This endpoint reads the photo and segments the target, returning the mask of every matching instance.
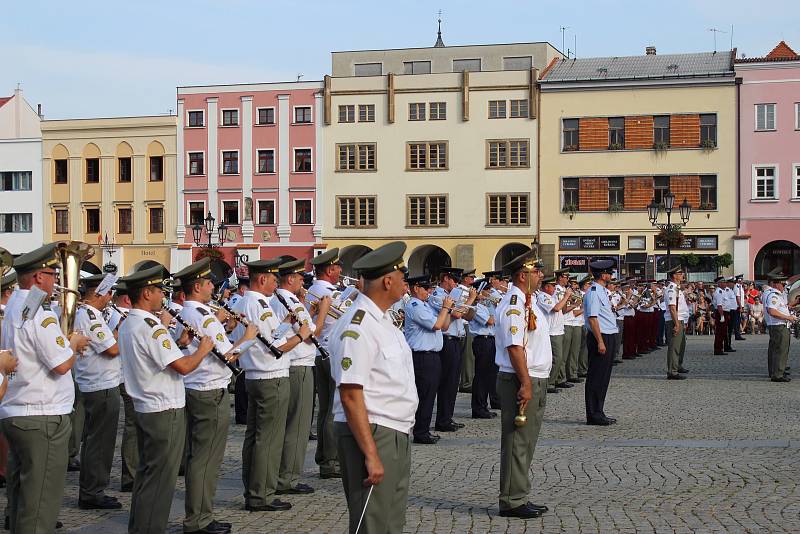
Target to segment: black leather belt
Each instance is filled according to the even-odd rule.
[[[445,334],[444,335],[445,338],[459,340],[459,341],[464,339],[465,336],[456,336]]]
[[[472,337],[476,338],[485,339],[493,339],[496,337],[493,335],[475,335]]]

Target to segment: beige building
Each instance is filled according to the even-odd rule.
[[[325,77],[323,142],[326,173],[319,194],[318,217],[323,220],[323,239],[328,247],[340,247],[346,272],[357,257],[391,240],[405,240],[408,245],[406,261],[412,274],[437,273],[442,265],[490,270],[529,248],[536,232],[536,164],[537,160],[538,72],[560,53],[547,43],[445,47],[440,40],[435,47],[375,51],[333,52],[331,77]]]
[[[732,239],[736,232],[736,89],[731,52],[660,55],[652,48],[643,56],[557,60],[544,71],[541,82],[540,236],[542,253],[549,267],[569,267],[578,272],[586,272],[587,262],[600,256],[615,260],[619,276],[662,277],[667,265],[664,237],[649,221],[647,207],[654,198],[659,204],[670,190],[676,198],[671,223],[681,223],[678,206],[685,198],[692,208],[690,219],[671,247],[672,257],[689,254],[690,279],[713,279],[716,273],[714,257],[734,251]],[[657,222],[666,223],[666,216],[662,211]]]
[[[148,260],[156,261],[170,268],[170,249],[175,245],[176,213],[176,116],[147,116],[141,117],[59,120],[42,121],[45,241],[72,239],[98,245],[93,262],[99,265],[114,263],[122,274],[129,273],[135,264]],[[98,244],[107,237],[117,245],[113,254],[101,249]]]

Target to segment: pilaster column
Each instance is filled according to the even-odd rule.
[[[242,140],[241,160],[242,194],[242,199],[245,216],[242,222],[242,238],[245,243],[252,243],[254,232],[252,189],[253,161],[252,135],[253,131],[253,107],[252,109],[253,96],[241,96],[242,108],[242,118],[241,122]],[[248,197],[251,203],[250,217],[247,217],[247,212],[246,207]]]
[[[291,122],[288,94],[278,95],[278,121],[279,131],[278,154],[279,170],[278,174],[279,182],[278,217],[277,233],[281,242],[289,242],[291,231],[289,215],[289,175],[294,163],[291,157],[291,152],[289,144],[289,130]]]
[[[208,159],[207,180],[208,210],[217,221],[221,221],[218,211],[218,197],[217,193],[218,185],[219,167],[219,159],[217,137],[219,118],[217,97],[209,97],[206,99],[208,111],[207,109]]]
[[[185,124],[185,118],[184,99],[177,99],[177,121],[176,170],[176,194],[177,203],[175,207],[177,220],[176,231],[177,242],[182,243],[185,239],[185,210],[184,187],[185,189],[184,177],[186,173],[185,164],[184,130]]]
[[[315,94],[315,112],[316,116],[315,121],[315,192],[314,205],[315,223],[313,229],[314,240],[318,242],[322,240],[322,234],[325,216],[326,200],[324,196],[324,178],[326,171],[325,167],[324,150],[325,141],[323,137],[324,103],[324,92],[319,92]]]

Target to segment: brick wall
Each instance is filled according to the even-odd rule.
[[[685,197],[693,209],[698,209],[700,204],[700,176],[685,176],[672,176],[670,179],[670,189],[675,197],[675,205],[674,210],[676,210]]]
[[[671,115],[670,122],[670,144],[672,148],[689,147],[695,148],[700,146],[700,120],[699,115],[695,114],[691,115],[679,115]]]
[[[581,150],[597,150],[608,149],[608,118],[579,118],[579,142]]]
[[[652,149],[654,141],[654,129],[653,131],[654,121],[653,116],[631,116],[625,118],[625,149]]]
[[[580,211],[608,211],[608,178],[579,178],[579,205]]]
[[[653,177],[642,177],[634,176],[624,178],[624,199],[625,209],[630,209],[637,210],[646,209],[648,205],[653,199]]]

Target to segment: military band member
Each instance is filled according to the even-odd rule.
[[[473,350],[473,341],[474,337],[470,327],[471,319],[465,319],[465,337],[462,343],[462,358],[460,382],[458,392],[468,393],[472,393],[472,384],[475,372],[475,356]],[[475,285],[476,277],[476,268],[469,270],[465,270],[462,276],[461,284],[465,287],[479,287]]]
[[[676,380],[686,379],[685,374],[689,372],[683,365],[686,344],[685,329],[690,315],[690,311],[681,285],[686,274],[681,266],[672,268],[668,273],[670,281],[664,293],[664,301],[668,307],[667,316],[665,320],[665,329],[668,348],[667,363],[667,379]]]
[[[623,360],[628,359],[633,359],[637,358],[636,345],[635,314],[634,308],[631,304],[634,295],[632,286],[628,282],[622,286],[621,301],[617,308],[618,326],[620,316],[623,324],[622,333],[623,340],[622,343],[623,347],[622,356]]]
[[[418,399],[414,379],[412,352],[402,332],[395,326],[386,310],[403,295],[405,266],[402,259],[407,246],[401,242],[391,242],[361,257],[352,265],[364,279],[364,292],[337,323],[331,334],[331,366],[337,386],[334,411],[335,428],[349,513],[349,532],[374,533],[403,532],[410,476],[410,446],[409,433],[413,425]]]
[[[2,324],[2,319],[5,312],[6,305],[15,289],[17,281],[17,274],[13,272],[3,277],[0,283],[0,327]],[[0,488],[5,487],[6,483],[8,456],[8,442],[2,432],[0,432]],[[8,384],[8,380],[4,380],[0,388],[4,394]],[[2,357],[4,360],[12,357],[10,353],[4,352]],[[12,359],[16,362],[16,358]]]
[[[712,297],[712,306],[714,310],[715,331],[714,344],[714,355],[724,355],[727,347],[728,339],[727,331],[729,323],[725,309],[725,281],[724,277],[718,277],[714,280],[717,285]]]
[[[491,384],[496,383],[497,367],[494,360],[496,350],[495,343],[496,308],[499,302],[488,298],[478,298],[475,303],[475,313],[473,318],[469,323],[469,330],[472,341],[472,352],[474,356],[474,371],[471,389],[471,409],[473,418],[484,419],[497,417],[496,413],[489,410],[490,404]],[[473,282],[473,287],[477,290],[485,281],[484,280]],[[484,289],[482,293],[491,297],[491,292]]]
[[[604,405],[613,366],[612,359],[616,351],[618,340],[618,331],[615,318],[605,287],[612,275],[613,264],[612,260],[598,260],[589,264],[595,281],[584,298],[586,341],[588,352],[589,366],[585,388],[587,425],[612,425],[617,421],[604,413]]]
[[[737,312],[737,308],[738,304],[734,290],[735,279],[731,277],[726,280],[726,286],[724,290],[724,303],[723,307],[726,313],[726,321],[728,325],[725,352],[737,352],[732,347],[732,341],[737,328],[735,323]]]
[[[12,351],[18,362],[15,377],[8,384],[0,409],[0,426],[9,443],[10,451],[7,480],[9,525],[12,532],[52,532],[61,506],[67,466],[70,425],[69,416],[74,402],[74,387],[70,372],[78,352],[85,348],[89,338],[73,333],[68,339],[59,326],[59,319],[54,312],[40,307],[35,310],[27,310],[26,301],[32,288],[43,291],[48,297],[52,294],[57,278],[55,244],[49,244],[22,255],[14,261],[19,287],[10,298],[5,310],[0,347]]]
[[[765,319],[769,335],[768,360],[768,372],[772,382],[788,382],[792,379],[786,374],[790,342],[789,325],[797,319],[791,314],[786,300],[785,285],[787,278],[779,269],[775,269],[767,275],[769,287],[763,294],[765,313]]]
[[[556,276],[542,280],[542,288],[536,295],[538,306],[546,313],[550,327],[550,340],[553,362],[548,382],[548,393],[557,393],[559,388],[573,388],[573,384],[566,381],[559,383],[559,371],[563,358],[563,342],[564,336],[563,315],[562,311],[566,305],[571,295],[571,291],[556,293]]]
[[[498,305],[507,291],[508,285],[504,279],[502,270],[488,271],[483,273],[486,280],[488,280],[490,286],[489,295],[492,300],[495,313]],[[496,377],[499,369],[492,356],[490,359],[491,363],[491,380],[487,378],[489,386],[489,406],[492,410],[496,410],[500,409],[500,402],[496,387],[497,382]],[[497,321],[495,314],[495,327]]]
[[[743,275],[736,275],[733,280],[733,288],[732,288],[736,301],[736,308],[732,313],[731,324],[733,328],[736,340],[741,341],[745,340],[741,331],[741,316],[743,311],[743,307],[746,300],[745,290],[742,281]]]
[[[260,340],[242,353],[239,361],[247,376],[246,387],[248,396],[247,425],[242,450],[242,476],[244,487],[245,510],[253,511],[277,511],[290,509],[292,504],[273,497],[276,493],[285,433],[290,391],[289,377],[290,357],[276,358]],[[257,327],[261,335],[269,340],[273,339],[273,333],[279,326],[275,311],[269,303],[278,284],[278,266],[285,262],[277,260],[259,260],[247,263],[250,277],[249,289],[233,309]],[[271,343],[284,352],[290,351],[310,337],[310,331],[308,325],[302,325],[297,334],[289,332],[289,338],[277,338]],[[240,324],[234,330],[232,338],[237,340],[244,334],[245,328]]]
[[[619,315],[619,308],[622,303],[622,294],[618,291],[619,283],[617,280],[613,279],[608,282],[607,289],[609,298],[615,317],[618,329],[618,339],[620,340],[617,351],[613,356],[612,362],[615,365],[623,362],[621,356],[623,333],[624,322]]]
[[[110,291],[103,295],[97,295],[96,290],[105,277],[102,273],[82,279],[86,294],[76,314],[75,329],[84,332],[89,338],[89,344],[74,365],[75,381],[83,398],[85,414],[78,503],[81,509],[118,509],[123,506],[116,498],[106,495],[114,456],[120,405],[119,387],[122,373],[117,342],[113,333],[106,323],[101,312],[111,299]]]
[[[132,533],[145,533],[162,532],[166,529],[186,434],[185,395],[183,377],[193,371],[204,361],[214,344],[211,338],[204,336],[195,352],[185,356],[167,331],[168,314],[163,314],[160,320],[155,314],[161,310],[167,273],[163,267],[157,266],[133,273],[124,279],[133,306],[119,329],[119,342],[125,386],[133,401],[139,454],[139,462],[135,476],[128,529]]]

